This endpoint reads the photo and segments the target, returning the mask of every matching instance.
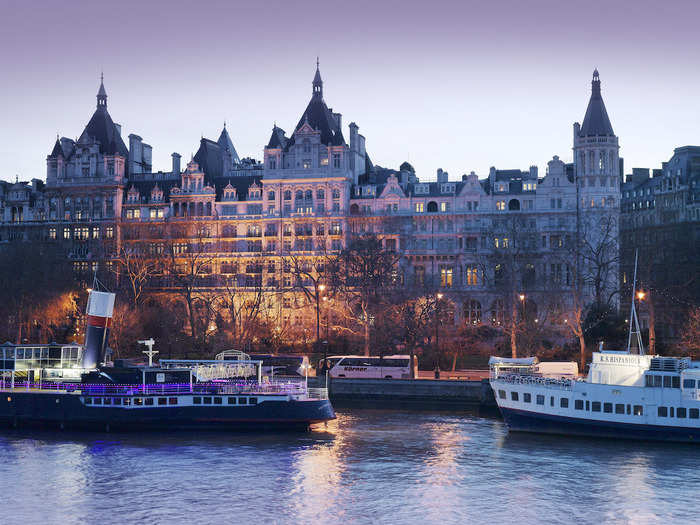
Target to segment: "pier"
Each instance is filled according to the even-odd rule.
[[[468,409],[496,409],[496,403],[487,379],[470,380],[452,379],[384,379],[328,378],[329,397],[334,404],[340,406],[357,406],[424,408],[453,410]],[[325,377],[309,378],[310,387],[313,381],[320,386],[325,386]]]

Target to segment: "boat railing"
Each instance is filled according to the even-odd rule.
[[[503,374],[498,376],[495,380],[512,384],[521,384],[543,386],[543,387],[559,389],[571,390],[576,380],[564,378],[560,379],[532,375],[518,374]]]
[[[33,391],[71,393],[96,396],[103,395],[127,396],[142,395],[165,395],[188,394],[221,395],[255,394],[304,395],[308,391],[304,382],[292,379],[277,381],[266,381],[259,383],[255,381],[218,381],[203,383],[192,383],[122,384],[82,384],[78,383],[11,381],[5,379],[0,381],[0,391]]]
[[[328,388],[309,388],[307,394],[308,399],[327,400],[328,398]]]

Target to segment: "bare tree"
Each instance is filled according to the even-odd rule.
[[[157,273],[159,265],[159,261],[148,257],[144,254],[136,246],[123,246],[114,260],[118,266],[118,272],[124,276],[128,285],[133,307],[138,308],[142,294],[147,286],[151,277]]]
[[[681,336],[680,343],[680,348],[683,353],[688,353],[696,360],[700,354],[700,307],[694,307],[689,310],[688,317]]]
[[[202,288],[207,284],[207,278],[211,273],[214,260],[200,228],[195,239],[185,244],[169,242],[165,248],[166,252],[162,260],[165,272],[170,276],[175,292],[184,302],[191,336],[193,341],[201,344],[205,343],[208,319],[206,319],[211,312],[210,305],[210,298],[206,298]],[[207,313],[202,323],[202,313]]]
[[[347,304],[350,312],[354,314],[356,323],[360,328],[365,356],[370,354],[370,339],[372,326],[379,310],[385,305],[390,294],[400,283],[399,264],[400,257],[397,253],[383,250],[381,242],[375,235],[364,235],[354,239],[347,248],[336,257],[329,257],[327,270],[331,287]]]

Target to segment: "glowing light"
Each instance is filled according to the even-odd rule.
[[[637,299],[640,301],[644,300],[646,293],[642,291],[638,291],[636,295]]]
[[[437,295],[437,299],[439,300],[443,298],[443,294],[442,293],[438,293]]]
[[[519,297],[520,301],[524,301],[526,297],[524,294],[520,294]]]
[[[321,292],[323,292],[326,288],[327,287],[323,284],[320,284],[318,287]]]

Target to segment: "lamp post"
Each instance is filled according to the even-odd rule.
[[[439,379],[440,370],[439,369],[439,316],[440,302],[443,297],[443,293],[436,293],[435,318],[435,360],[436,364],[435,369],[435,378]]]
[[[315,293],[316,311],[316,347],[318,348],[320,341],[320,294],[323,293],[326,288],[325,284],[321,283],[316,285]]]

